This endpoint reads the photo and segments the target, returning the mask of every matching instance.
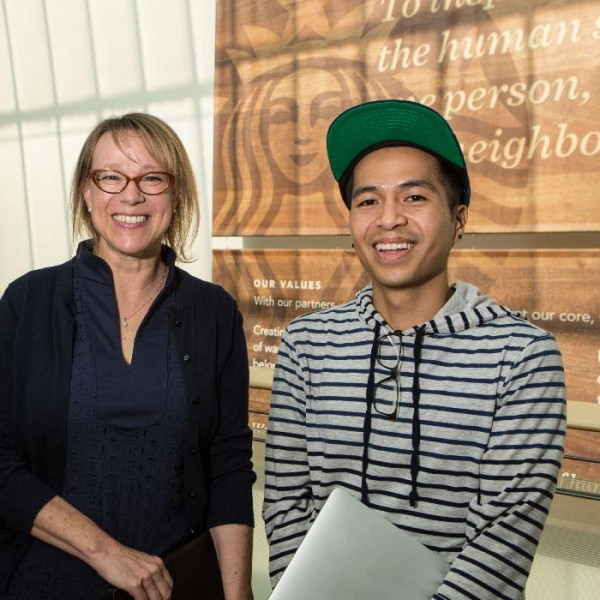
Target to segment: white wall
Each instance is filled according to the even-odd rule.
[[[17,276],[32,269],[62,262],[72,255],[74,249],[67,203],[70,177],[82,143],[97,121],[106,116],[137,110],[153,113],[167,121],[182,138],[194,165],[200,191],[202,222],[194,250],[197,261],[184,267],[189,271],[208,280],[211,276],[211,239],[213,104],[214,70],[215,0],[0,0],[0,215],[0,292]]]

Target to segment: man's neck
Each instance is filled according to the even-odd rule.
[[[422,286],[407,288],[396,288],[392,289],[373,286],[373,303],[376,309],[394,330],[406,330],[420,323],[426,322],[432,319],[446,303],[452,295],[452,291],[449,287],[447,279],[443,278],[439,281],[428,283]]]

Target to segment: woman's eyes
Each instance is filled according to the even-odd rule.
[[[119,174],[117,173],[107,172],[99,175],[98,179],[101,181],[119,181],[123,179],[123,177]]]

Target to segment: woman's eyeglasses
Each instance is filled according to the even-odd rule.
[[[107,193],[114,194],[120,193],[126,188],[130,181],[134,181],[139,190],[143,193],[149,195],[156,195],[164,193],[172,184],[175,178],[174,174],[158,171],[147,172],[135,177],[131,177],[119,171],[99,169],[90,172],[90,177],[96,186],[101,190]]]

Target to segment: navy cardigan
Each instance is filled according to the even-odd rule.
[[[0,302],[0,590],[4,590],[17,563],[31,542],[30,529],[39,510],[62,490],[66,453],[68,402],[75,328],[72,259],[64,264],[30,272],[9,285]],[[251,432],[248,426],[248,360],[241,315],[233,298],[218,286],[198,279],[177,268],[174,274],[174,295],[169,332],[182,360],[189,406],[184,464],[186,518],[190,536],[220,524],[233,523],[253,525],[252,484],[255,478],[251,462]]]

